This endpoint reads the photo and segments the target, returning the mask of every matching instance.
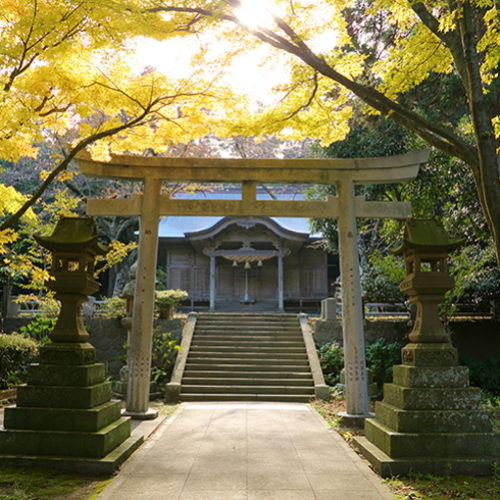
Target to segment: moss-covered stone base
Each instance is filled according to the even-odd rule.
[[[105,370],[103,365],[95,362],[95,349],[88,343],[60,344],[56,343],[43,347],[40,358],[40,363],[29,367],[28,384],[18,388],[17,406],[7,408],[5,412],[4,429],[0,431],[0,455],[4,457],[10,456],[27,457],[54,457],[55,461],[71,457],[80,459],[102,459],[129,439],[131,431],[130,420],[121,416],[121,403],[111,400],[111,384],[105,380]]]
[[[131,436],[105,456],[101,458],[77,457],[61,457],[37,455],[0,455],[0,466],[6,466],[26,467],[33,466],[92,475],[101,475],[105,476],[113,474],[119,467],[144,441],[144,436]]]
[[[451,457],[447,457],[437,458],[431,455],[425,456],[406,458],[392,458],[379,449],[365,437],[354,437],[354,441],[364,457],[368,460],[381,477],[401,476],[408,475],[415,473],[430,474],[436,476],[460,475],[462,474],[484,476],[490,475],[494,473],[494,467],[492,459],[489,457],[484,458],[478,457],[471,458]]]
[[[492,431],[489,412],[480,406],[481,393],[478,388],[469,387],[468,368],[456,366],[456,351],[450,344],[409,344],[402,349],[403,364],[393,367],[393,383],[384,385],[384,400],[375,404],[375,418],[365,420],[365,437],[355,439],[363,454],[381,475],[406,474],[417,472],[441,475],[452,474],[492,474],[493,464],[500,461],[500,435]]]

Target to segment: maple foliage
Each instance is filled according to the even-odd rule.
[[[220,37],[232,42],[220,64],[227,64],[227,58],[239,56],[242,51],[263,43],[275,49],[275,53],[290,70],[291,79],[279,89],[282,96],[278,105],[238,124],[240,133],[279,132],[290,137],[310,136],[319,137],[323,144],[343,138],[348,130],[347,121],[352,113],[350,96],[355,96],[366,104],[366,112],[383,114],[417,134],[429,144],[447,154],[463,160],[471,169],[483,211],[496,245],[497,258],[500,262],[500,192],[498,151],[500,131],[499,102],[500,83],[498,72],[500,61],[500,13],[494,0],[438,1],[374,0],[345,0],[250,2],[237,0],[201,1],[152,0],[148,11],[168,15],[169,22],[176,22],[179,30],[194,33],[209,29],[217,29]],[[400,99],[403,94],[429,78],[438,78],[452,73],[458,76],[469,113],[458,123],[449,122],[445,109],[440,117],[430,119],[415,106]],[[386,29],[388,35],[385,44],[378,48],[375,64],[350,37],[348,21],[353,8],[361,9],[363,22]],[[326,49],[316,43],[317,39],[329,36],[337,42]],[[244,13],[255,7],[250,19]],[[367,32],[364,44],[370,44],[370,36]]]
[[[169,80],[167,76],[153,71],[138,72],[129,64],[132,59],[129,39],[141,35],[167,37],[176,28],[154,14],[148,14],[137,1],[89,0],[3,0],[1,7],[0,32],[0,104],[2,111],[0,133],[0,158],[14,162],[25,156],[36,157],[42,142],[67,142],[61,153],[53,156],[51,167],[42,182],[21,207],[1,222],[0,232],[10,228],[34,205],[51,182],[65,171],[78,151],[88,147],[95,156],[106,157],[112,151],[144,152],[147,147],[158,153],[164,151],[173,143],[184,142],[219,130],[231,105],[231,92],[216,87],[212,82],[199,78],[195,71],[189,79]],[[214,99],[223,94],[223,100]]]

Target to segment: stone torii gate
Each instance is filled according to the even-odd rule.
[[[143,181],[143,194],[126,199],[89,199],[87,206],[88,215],[140,216],[139,254],[133,317],[128,356],[129,374],[126,414],[138,419],[154,418],[157,414],[149,408],[149,392],[155,280],[160,216],[176,215],[191,216],[261,216],[286,217],[337,218],[338,224],[343,313],[343,335],[346,383],[346,417],[358,418],[369,416],[364,345],[364,336],[356,218],[407,218],[411,211],[410,203],[365,201],[363,197],[355,197],[354,188],[355,184],[397,183],[415,178],[420,165],[427,161],[428,151],[420,151],[392,157],[359,159],[247,159],[146,157],[122,155],[113,157],[107,162],[94,161],[87,153],[78,155],[81,172],[90,176]],[[162,181],[173,182],[218,182],[242,184],[242,200],[200,200],[172,199],[160,193]],[[256,183],[336,184],[338,196],[328,196],[325,200],[303,201],[256,200]]]

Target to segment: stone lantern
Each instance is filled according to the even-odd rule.
[[[95,257],[106,252],[105,248],[97,242],[97,235],[94,221],[90,218],[62,217],[51,236],[37,238],[38,243],[52,252],[52,274],[55,280],[49,285],[56,293],[56,298],[61,301],[60,315],[53,331],[49,336],[52,342],[40,347],[39,363],[28,366],[27,384],[17,387],[17,406],[5,408],[4,429],[0,429],[0,465],[34,465],[95,473],[112,473],[119,465],[140,443],[140,439],[131,436],[131,421],[121,415],[121,403],[111,399],[111,382],[107,380],[105,364],[96,362],[96,349],[87,341],[89,336],[84,327],[80,312],[81,305],[90,293],[97,291],[99,284],[93,277]]]
[[[411,297],[410,301],[417,306],[416,319],[407,344],[402,348],[402,364],[393,366],[393,381],[384,385],[384,398],[375,404],[375,418],[365,419],[365,437],[354,438],[361,452],[382,476],[386,476],[419,472],[437,475],[463,474],[490,475],[500,455],[500,435],[492,430],[489,412],[480,406],[481,392],[479,388],[469,386],[469,373],[466,367],[458,365],[457,350],[452,345],[439,319],[437,306],[454,283],[447,270],[447,253],[461,245],[463,241],[450,238],[436,219],[410,219],[406,224],[403,244],[394,251],[398,255],[404,255],[407,274],[401,284],[401,290]]]
[[[61,310],[56,325],[48,337],[54,342],[88,342],[89,334],[85,331],[81,314],[81,305],[86,301],[87,297],[99,289],[99,283],[93,278],[96,255],[105,255],[107,249],[96,240],[98,238],[94,221],[90,218],[62,217],[56,226],[52,235],[47,237],[34,236],[38,243],[52,253],[52,262],[51,273],[54,279],[48,286],[57,293],[55,298],[61,302]]]
[[[400,286],[401,291],[410,297],[410,303],[416,304],[416,317],[413,329],[408,337],[411,342],[420,343],[435,343],[448,342],[449,340],[439,317],[438,308],[444,297],[444,293],[452,288],[454,284],[453,278],[449,275],[447,261],[448,252],[459,247],[465,241],[450,238],[439,221],[435,219],[411,219],[406,223],[403,244],[392,252],[397,255],[403,255],[405,259],[406,276]]]

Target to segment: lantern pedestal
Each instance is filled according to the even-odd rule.
[[[411,301],[417,304],[417,315],[414,327],[409,336],[410,342],[402,350],[402,364],[393,367],[393,382],[384,385],[384,400],[375,404],[375,417],[365,420],[365,437],[354,438],[362,453],[382,476],[403,475],[417,472],[435,475],[466,474],[488,475],[493,473],[494,463],[500,460],[500,435],[492,431],[489,412],[481,407],[481,392],[479,388],[469,387],[469,369],[458,365],[457,351],[449,342],[448,337],[439,319],[437,306],[446,291],[454,285],[447,272],[446,263],[446,251],[457,247],[457,242],[449,239],[441,226],[432,220],[414,220],[407,223],[404,243],[400,252],[405,254],[407,274],[400,288],[411,297]],[[434,241],[426,241],[430,235]]]
[[[17,406],[5,408],[4,425],[5,429],[0,431],[0,463],[14,465],[31,463],[61,469],[110,475],[141,443],[142,439],[130,438],[130,420],[121,416],[121,402],[111,400],[111,383],[106,380],[104,363],[95,363],[95,348],[87,343],[56,343],[40,348],[40,363],[28,366],[28,384],[18,387]]]
[[[402,348],[403,364],[394,366],[392,383],[384,385],[384,400],[375,404],[375,418],[365,420],[365,437],[355,439],[362,453],[382,476],[401,475],[418,472],[436,475],[464,474],[487,475],[492,473],[493,463],[500,458],[500,441],[492,429],[489,412],[480,407],[481,393],[479,388],[469,387],[468,368],[457,365],[457,351],[449,344],[417,344],[411,343]]]

